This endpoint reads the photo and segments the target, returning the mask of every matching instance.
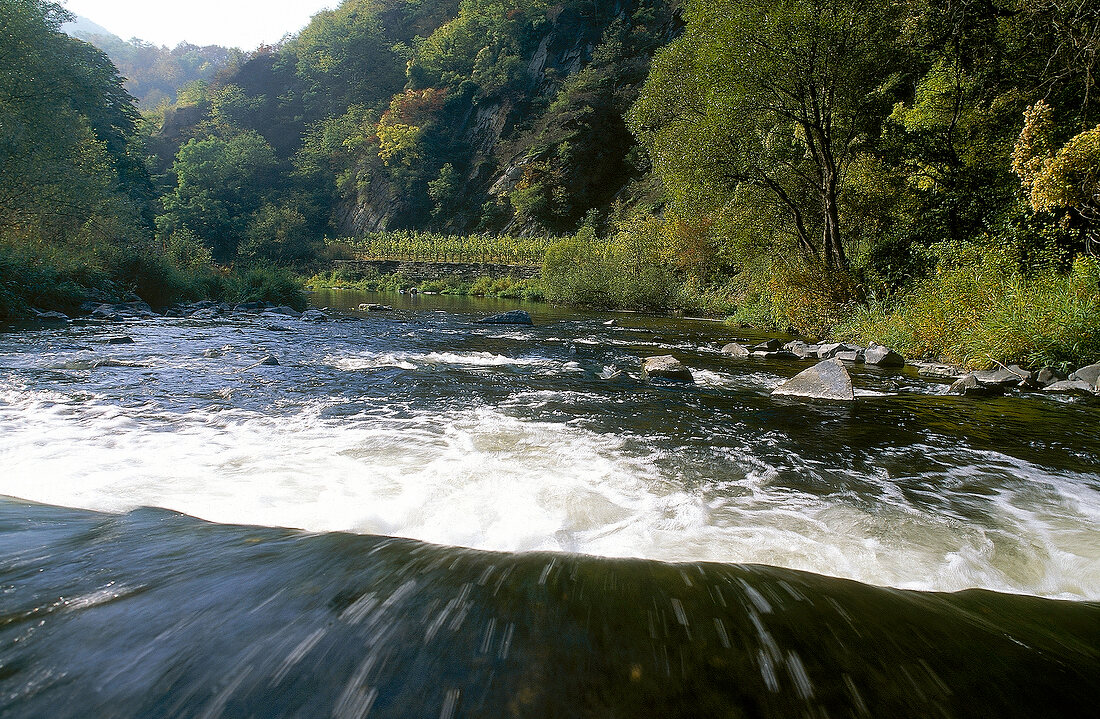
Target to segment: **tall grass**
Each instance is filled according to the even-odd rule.
[[[1069,272],[1061,273],[1048,269],[1030,276],[1019,271],[1008,252],[997,250],[979,250],[971,249],[940,265],[936,273],[893,301],[875,302],[858,309],[835,333],[839,338],[865,342],[875,341],[891,346],[909,356],[940,358],[971,368],[991,367],[997,362],[1016,362],[1030,366],[1066,366],[1100,360],[1100,262],[1091,257],[1078,257]]]

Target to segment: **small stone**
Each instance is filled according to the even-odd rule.
[[[729,343],[721,348],[721,353],[735,357],[748,357],[750,354],[749,350],[744,346],[738,343]]]
[[[857,350],[837,351],[832,357],[842,361],[855,363],[862,361],[863,357],[862,352]]]
[[[279,366],[280,364],[278,358],[273,355],[265,355],[257,364],[260,366]]]
[[[782,383],[772,391],[772,395],[790,396],[843,401],[854,401],[854,392],[850,376],[842,363],[835,359],[827,359],[818,363]]]
[[[487,324],[509,324],[532,325],[533,323],[529,313],[523,310],[514,310],[504,313],[484,318],[478,321],[478,323]]]
[[[642,364],[642,379],[662,379],[685,382],[695,382],[690,370],[674,357],[670,355],[643,358]]]

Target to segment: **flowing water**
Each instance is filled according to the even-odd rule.
[[[729,359],[719,352],[722,343],[763,337],[710,321],[568,311],[534,304],[535,327],[480,325],[473,321],[516,303],[439,297],[387,297],[395,312],[356,313],[362,295],[335,291],[314,296],[337,320],[316,323],[251,315],[0,332],[0,717],[429,716],[1088,716],[1100,699],[1100,405],[1086,400],[1020,396],[974,401],[902,371],[853,368],[858,400],[850,405],[771,398],[770,389],[807,363]],[[639,357],[670,352],[694,369],[695,385],[651,384],[638,380]],[[279,366],[252,366],[268,353],[279,357]],[[134,344],[106,344],[124,332]]]

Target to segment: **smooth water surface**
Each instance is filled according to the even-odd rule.
[[[0,716],[83,716],[82,703],[122,716],[636,716],[652,708],[677,715],[1024,715],[1042,709],[1069,716],[1080,702],[1096,699],[1100,669],[1100,407],[1093,402],[1024,395],[981,401],[943,395],[944,388],[905,372],[853,367],[858,400],[850,405],[771,398],[769,391],[808,362],[729,359],[718,350],[726,341],[764,338],[714,321],[572,311],[530,304],[535,327],[475,324],[477,319],[517,303],[434,296],[373,296],[335,291],[314,296],[335,320],[322,322],[243,314],[212,321],[158,319],[131,324],[21,329],[0,334],[0,496],[0,603]],[[653,384],[639,380],[640,357],[672,353],[694,370],[695,385]],[[393,303],[394,312],[357,312],[364,301]],[[252,366],[271,353],[279,366]],[[124,333],[134,344],[106,344]]]

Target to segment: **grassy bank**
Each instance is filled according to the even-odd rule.
[[[137,296],[154,307],[163,307],[176,302],[209,299],[231,302],[264,301],[304,308],[307,302],[302,284],[288,269],[269,267],[225,268],[202,262],[188,264],[169,254],[150,248],[113,248],[106,250],[75,252],[70,249],[51,253],[48,248],[17,247],[0,244],[0,317],[15,318],[25,315],[30,308],[59,311],[73,315],[86,300],[121,301]]]

